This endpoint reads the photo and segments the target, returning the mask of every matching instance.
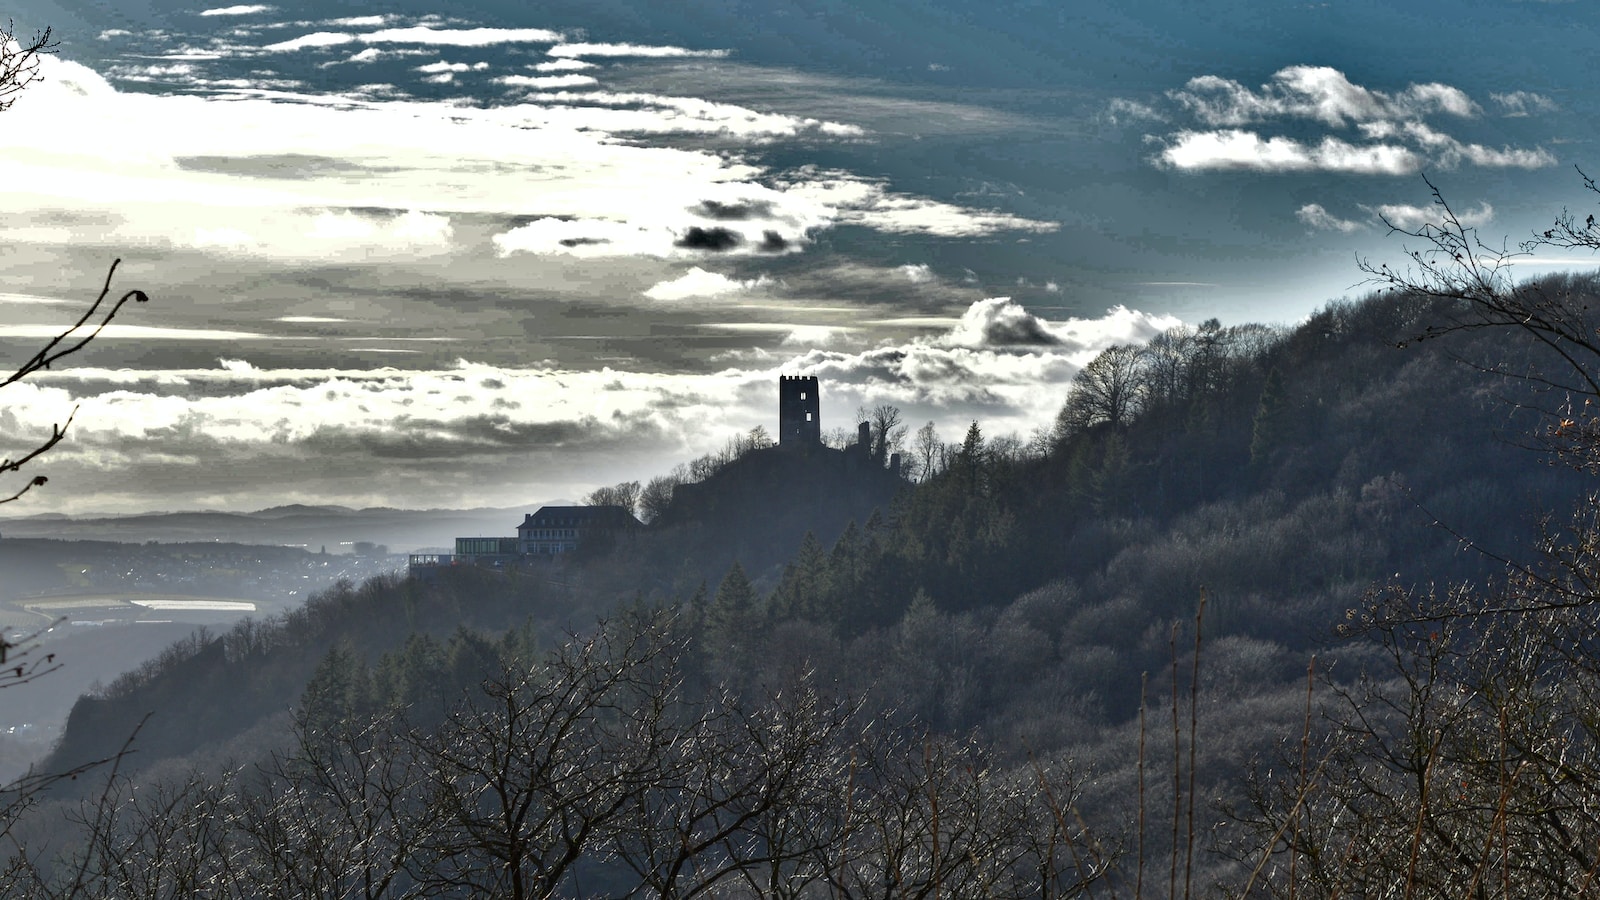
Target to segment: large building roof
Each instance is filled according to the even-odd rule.
[[[525,515],[523,526],[542,527],[557,525],[616,527],[638,526],[642,524],[623,506],[580,506],[544,506],[535,512]]]

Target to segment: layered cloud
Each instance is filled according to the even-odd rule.
[[[1165,95],[1174,115],[1191,121],[1163,135],[1146,136],[1159,148],[1151,159],[1156,165],[1184,173],[1235,170],[1274,173],[1318,172],[1365,175],[1410,175],[1426,167],[1451,168],[1466,164],[1483,167],[1536,169],[1556,164],[1556,157],[1543,147],[1494,147],[1454,137],[1429,120],[1469,123],[1481,117],[1484,109],[1461,89],[1437,82],[1414,84],[1392,91],[1377,90],[1351,81],[1343,72],[1327,67],[1299,65],[1283,68],[1257,89],[1214,75],[1199,76]],[[1525,91],[1490,96],[1509,116],[1550,110],[1548,99]],[[1111,119],[1165,118],[1163,113],[1138,101],[1122,99],[1112,103]]]
[[[0,200],[7,240],[38,243],[72,238],[109,244],[180,247],[272,257],[372,259],[455,250],[462,215],[520,220],[490,236],[494,252],[578,256],[778,254],[803,250],[815,230],[849,223],[892,233],[967,236],[1055,227],[998,211],[974,209],[894,191],[886,183],[813,167],[778,173],[742,163],[736,155],[681,146],[653,146],[640,136],[671,135],[760,143],[786,138],[851,139],[863,134],[859,126],[758,111],[725,103],[631,92],[548,90],[594,84],[595,77],[574,73],[494,76],[508,87],[543,91],[500,105],[464,107],[461,103],[258,89],[215,89],[208,95],[121,92],[87,66],[48,57],[44,81],[7,114],[13,137],[0,151],[0,159],[17,187]],[[490,67],[471,58],[420,63],[414,70],[435,83]],[[462,46],[531,30],[458,29],[450,42]],[[362,39],[435,37],[441,32],[420,27],[375,31]],[[193,64],[164,64],[162,74],[201,83]],[[74,219],[70,232],[54,223]]]
[[[682,459],[718,448],[731,435],[773,422],[777,374],[818,374],[823,384],[823,421],[830,427],[852,428],[851,411],[863,404],[895,402],[912,422],[934,421],[952,439],[976,417],[990,434],[1026,433],[1051,421],[1076,370],[1109,345],[1145,340],[1176,321],[1119,308],[1098,319],[1043,320],[1002,297],[975,302],[952,326],[915,339],[854,350],[831,349],[849,329],[823,326],[790,343],[814,348],[794,358],[776,358],[710,373],[654,373],[555,366],[509,367],[466,362],[431,370],[265,369],[236,356],[217,360],[213,367],[147,372],[87,368],[53,373],[11,388],[0,416],[0,440],[9,445],[37,438],[75,406],[80,409],[70,439],[51,458],[53,509],[147,507],[154,491],[170,506],[262,506],[302,499],[363,504],[375,482],[385,482],[385,502],[435,506],[499,505],[581,495],[597,484],[663,472]]]

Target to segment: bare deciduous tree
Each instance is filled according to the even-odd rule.
[[[1127,423],[1137,411],[1146,391],[1142,370],[1143,354],[1141,348],[1131,345],[1118,345],[1105,350],[1075,375],[1070,394],[1058,417],[1057,434],[1064,437],[1103,423],[1118,428]]]
[[[21,362],[10,375],[0,378],[0,389],[13,385],[81,350],[98,337],[128,301],[145,302],[148,298],[143,291],[134,290],[112,297],[112,282],[120,259],[110,266],[99,295],[71,326],[49,340],[28,359]],[[52,52],[55,46],[48,29],[24,40],[16,40],[14,24],[9,24],[0,31],[0,112],[7,109],[17,100],[17,94],[39,78],[40,55]],[[62,441],[73,418],[75,410],[65,420],[51,425],[49,436],[8,456],[0,456],[0,478],[18,474]],[[0,488],[0,504],[16,500],[34,488],[46,484],[46,476],[34,475],[25,479],[20,486]]]

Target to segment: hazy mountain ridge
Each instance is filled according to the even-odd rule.
[[[354,508],[294,504],[249,512],[189,511],[97,517],[23,517],[0,519],[0,535],[7,537],[38,537],[107,540],[141,543],[152,540],[166,543],[205,540],[262,545],[286,545],[341,552],[339,547],[358,541],[387,545],[392,552],[402,553],[425,547],[450,547],[455,535],[512,534],[525,513],[535,511],[540,504],[505,508],[439,509]]]

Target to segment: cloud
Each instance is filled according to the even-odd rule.
[[[711,272],[697,266],[691,268],[676,279],[660,282],[643,292],[645,296],[655,300],[676,301],[696,297],[716,297],[745,292],[772,284],[771,280],[765,276],[747,280],[734,279],[720,273]]]
[[[1145,121],[1154,122],[1166,121],[1166,117],[1149,104],[1123,98],[1113,98],[1102,117],[1113,126]]]
[[[779,185],[786,195],[804,200],[830,211],[834,221],[840,224],[860,225],[888,233],[917,234],[946,237],[973,237],[1008,231],[1049,232],[1059,229],[1059,223],[1035,220],[995,210],[980,210],[890,191],[883,182],[858,177],[842,171],[805,167]]]
[[[729,51],[724,49],[695,50],[674,46],[657,46],[626,43],[561,43],[546,51],[552,57],[631,57],[654,58],[723,58],[729,56]]]
[[[265,46],[261,49],[271,52],[291,52],[305,49],[338,46],[351,43],[378,44],[412,44],[466,47],[480,47],[511,43],[553,43],[562,40],[559,32],[534,28],[489,28],[439,29],[425,24],[366,33],[334,32],[316,32]]]
[[[1466,121],[1480,116],[1481,108],[1459,88],[1436,82],[1412,84],[1397,92],[1377,91],[1355,83],[1334,68],[1301,65],[1282,68],[1257,90],[1215,75],[1198,76],[1166,96],[1202,127],[1183,127],[1160,137],[1146,136],[1161,148],[1151,160],[1156,166],[1184,171],[1318,172],[1371,175],[1410,175],[1427,166],[1451,169],[1464,163],[1491,168],[1539,168],[1555,164],[1557,158],[1543,148],[1491,147],[1459,140],[1425,121],[1438,115]],[[1354,128],[1362,143],[1338,134],[1305,137],[1306,123],[1337,131]],[[1526,109],[1533,100],[1497,94],[1491,95],[1502,107]],[[1295,136],[1262,133],[1265,126],[1298,121]],[[1125,101],[1119,109],[1131,110],[1133,101]]]
[[[513,87],[524,87],[545,90],[568,88],[597,84],[598,80],[591,76],[576,74],[566,74],[562,75],[542,76],[513,75],[500,76],[493,79],[497,83]]]
[[[95,340],[223,341],[228,340],[247,341],[268,339],[269,335],[257,333],[217,329],[188,329],[121,324],[113,322],[107,325],[95,335]],[[13,325],[0,325],[0,337],[31,339],[51,339],[63,333],[61,326],[43,324],[17,324]],[[81,329],[69,333],[69,340],[76,340],[87,335],[88,331]]]
[[[1242,170],[1264,172],[1298,172],[1319,171],[1359,174],[1404,175],[1420,171],[1421,158],[1409,148],[1393,145],[1354,145],[1330,135],[1314,145],[1283,137],[1263,138],[1256,133],[1237,129],[1216,131],[1181,131],[1172,136],[1157,156],[1158,164],[1182,171]]]
[[[1062,344],[1062,339],[1052,332],[1046,323],[1006,297],[985,299],[973,304],[963,315],[960,321],[944,340],[948,345],[975,347],[1044,346]]]
[[[245,355],[224,356],[214,367],[147,371],[87,368],[39,373],[41,377],[12,387],[0,416],[0,442],[24,444],[76,405],[80,410],[71,438],[52,454],[52,509],[147,508],[157,496],[164,507],[256,507],[298,501],[427,506],[503,505],[581,495],[595,485],[663,473],[672,463],[717,449],[730,435],[771,423],[778,373],[816,374],[823,379],[823,423],[849,425],[855,407],[887,401],[901,407],[908,422],[935,421],[943,433],[956,436],[975,417],[991,435],[1049,425],[1078,369],[1107,346],[1145,340],[1177,320],[1116,307],[1098,318],[1045,321],[998,297],[969,305],[958,319],[926,337],[862,348],[848,326],[800,323],[766,327],[783,353],[749,354],[750,362],[707,373],[665,373],[543,365],[499,366],[464,361],[429,369],[271,368]]]
[[[930,265],[925,264],[908,264],[898,267],[896,271],[900,273],[909,281],[913,283],[926,283],[935,278]]]
[[[722,221],[743,221],[755,218],[763,218],[771,216],[774,211],[772,201],[742,201],[729,203],[711,199],[700,202],[689,210],[694,213],[710,219]]]
[[[460,63],[451,63],[442,60],[416,67],[417,71],[430,74],[447,73],[461,73],[469,71],[481,71],[489,68],[489,64],[485,61],[472,64]]]
[[[543,72],[578,71],[595,68],[598,64],[575,58],[559,58],[538,63],[531,66],[534,70]]]
[[[851,343],[855,329],[845,326],[806,325],[793,327],[780,342],[783,347],[803,347],[807,348],[822,347]]]
[[[203,17],[230,16],[240,16],[258,14],[273,11],[275,7],[267,5],[234,5],[234,6],[206,9],[198,14]]]
[[[1329,230],[1350,233],[1360,230],[1365,227],[1362,223],[1338,218],[1330,213],[1321,204],[1312,203],[1301,206],[1296,212],[1297,219],[1312,230]]]
[[[1283,117],[1308,118],[1336,128],[1351,122],[1422,117],[1438,112],[1468,118],[1480,112],[1476,104],[1459,89],[1439,83],[1413,84],[1398,93],[1388,94],[1351,83],[1343,73],[1333,68],[1301,65],[1282,68],[1256,92],[1233,80],[1211,75],[1192,78],[1182,90],[1170,91],[1168,95],[1208,126],[1239,126]]]
[[[1515,91],[1507,93],[1491,93],[1490,98],[1500,109],[1502,115],[1509,117],[1524,117],[1536,114],[1543,114],[1558,111],[1559,107],[1553,100],[1540,94],[1526,91]]]
[[[744,242],[742,235],[731,229],[721,226],[708,228],[696,225],[690,227],[675,240],[674,246],[686,249],[721,251],[733,249]]]
[[[1442,210],[1437,206],[1424,207],[1407,204],[1384,204],[1375,206],[1365,206],[1361,207],[1378,219],[1400,229],[1414,231],[1428,225],[1437,225],[1443,221]],[[1488,202],[1481,202],[1477,208],[1457,210],[1456,217],[1464,227],[1479,227],[1493,220],[1494,209]]]

